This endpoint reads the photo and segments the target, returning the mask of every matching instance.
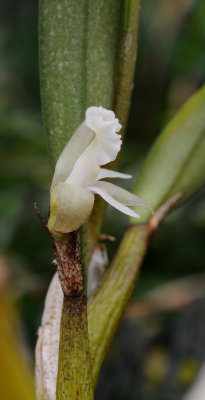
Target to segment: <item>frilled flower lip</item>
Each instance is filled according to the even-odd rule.
[[[103,168],[101,166],[115,160],[121,147],[122,140],[119,133],[121,126],[113,111],[107,110],[102,107],[91,107],[86,110],[85,120],[77,129],[72,137],[68,142],[60,156],[57,162],[51,188],[51,195],[50,218],[48,224],[48,228],[52,231],[63,233],[67,233],[77,229],[86,221],[91,213],[94,202],[94,195],[97,194],[114,207],[125,214],[139,219],[139,215],[128,206],[137,206],[151,209],[142,199],[117,186],[101,180],[107,178],[117,178],[128,179],[132,176]]]

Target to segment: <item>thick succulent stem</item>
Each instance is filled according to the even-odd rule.
[[[88,335],[87,318],[87,299],[85,296],[77,297],[68,297],[64,296],[63,308],[62,312],[59,354],[58,374],[57,383],[57,400],[93,400],[93,395],[92,370],[89,349]]]
[[[93,385],[91,360],[89,348],[87,312],[87,299],[85,291],[81,258],[80,243],[80,234],[78,230],[67,235],[66,239],[62,242],[54,241],[54,246],[55,250],[60,282],[64,293],[64,299],[61,318],[58,369],[56,400],[93,400]]]

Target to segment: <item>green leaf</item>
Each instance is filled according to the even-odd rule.
[[[93,373],[93,381],[95,387],[101,366],[123,314],[128,301],[132,293],[148,244],[150,233],[150,229],[149,224],[138,224],[127,231],[113,260],[105,275],[103,280],[100,285],[98,290],[91,299],[88,305],[88,321],[89,343],[92,361]]]
[[[92,105],[101,105],[107,108],[111,108],[113,98],[115,65],[120,32],[120,25],[123,0],[58,0],[40,0],[40,17],[39,21],[40,41],[40,66],[41,90],[44,124],[48,143],[48,147],[53,167],[63,148],[77,127],[84,119],[85,110]]]
[[[115,84],[113,102],[113,109],[116,115],[119,119],[122,126],[120,133],[123,136],[125,132],[129,113],[133,83],[134,74],[136,59],[138,35],[138,31],[140,8],[140,0],[126,0],[122,33],[120,40],[115,80]],[[95,204],[89,222],[89,259],[97,242],[107,205],[102,198],[96,197]],[[118,165],[119,157],[106,167],[111,169],[116,170]]]
[[[133,192],[139,196],[144,200],[155,210],[177,192],[184,191],[179,203],[186,200],[202,187],[205,182],[205,87],[203,87],[185,104],[158,137],[146,159]],[[150,212],[141,208],[140,213],[141,217],[140,221],[147,221],[150,216]],[[133,223],[137,221],[132,220]]]
[[[118,57],[118,61],[117,65],[115,86],[113,108],[122,125],[122,128],[120,134],[123,135],[125,131],[127,123],[129,113],[131,97],[133,86],[133,82],[137,51],[138,31],[140,8],[140,0],[127,0],[125,6],[124,24],[120,42]]]

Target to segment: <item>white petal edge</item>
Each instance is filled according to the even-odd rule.
[[[56,165],[53,178],[52,184],[52,188],[60,181],[62,182],[66,180],[73,168],[77,160],[90,144],[94,140],[95,134],[90,128],[85,125],[84,121],[76,130],[71,138],[67,143],[64,149],[58,159]]]
[[[153,214],[153,211],[151,207],[143,200],[139,197],[128,191],[109,182],[101,181],[100,182],[96,182],[94,186],[99,187],[108,193],[116,200],[123,204],[127,206],[136,206],[145,208],[149,209]]]
[[[100,188],[100,183],[104,183],[102,182],[97,182],[99,183],[95,185],[88,188],[87,189],[93,193],[100,195],[103,199],[115,208],[127,215],[136,218],[140,218],[140,216],[135,212],[131,209],[126,206],[115,199],[101,187]]]
[[[119,171],[115,171],[103,168],[100,168],[100,170],[96,180],[98,181],[99,180],[106,178],[115,178],[128,179],[132,178],[132,175],[118,172]]]
[[[88,171],[92,171],[92,168],[98,166],[106,164],[111,161],[115,160],[117,155],[120,150],[122,141],[120,137],[122,136],[116,133],[121,129],[121,125],[113,112],[102,107],[89,107],[86,112],[85,122],[81,124],[67,144],[64,150],[58,159],[55,170],[51,190],[60,181],[65,181],[73,185],[87,187],[86,182],[91,185],[96,181],[90,182],[89,174]]]
[[[91,107],[87,109],[86,114],[85,125],[91,129],[95,135],[93,140],[77,160],[73,168],[72,173],[78,176],[83,174],[85,167],[89,164],[92,166],[99,165],[103,165],[114,160],[120,150],[122,141],[121,139],[121,135],[117,134],[121,128],[118,120],[112,111],[107,110],[102,107]]]

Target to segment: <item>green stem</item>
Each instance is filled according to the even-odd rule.
[[[57,400],[93,400],[93,394],[92,369],[89,348],[88,334],[87,321],[87,300],[85,296],[79,297],[64,297],[63,310],[62,310],[60,339],[58,372],[57,387]]]
[[[90,349],[92,360],[94,385],[96,384],[101,365],[117,328],[125,308],[133,290],[148,243],[150,232],[149,224],[139,225],[134,226],[128,230],[124,237],[111,265],[107,272],[103,281],[99,289],[90,302],[88,306],[88,321],[89,331]]]
[[[113,100],[113,106],[112,108],[119,119],[122,126],[120,133],[123,136],[125,132],[129,113],[131,98],[136,58],[138,35],[138,31],[140,8],[140,0],[127,0],[125,7],[124,27],[122,33],[118,55],[115,83],[115,88]],[[99,234],[107,205],[102,198],[96,198],[94,208],[89,221],[89,258],[90,258],[94,250]],[[105,167],[115,170],[117,169],[119,158],[116,160]]]
[[[122,125],[121,134],[122,136],[124,134],[126,127],[129,113],[133,83],[136,60],[137,47],[138,35],[139,17],[140,11],[140,0],[127,0],[125,10],[124,27],[121,39],[119,53],[117,69],[116,74],[115,91],[113,103],[113,108]]]
[[[64,299],[61,317],[59,353],[58,367],[57,390],[57,400],[93,400],[93,387],[91,359],[89,349],[87,311],[87,298],[85,294],[86,286],[86,270],[82,260],[83,258],[80,240],[80,230],[69,233],[65,238],[64,236],[63,241],[53,240],[54,247],[59,277],[64,294]]]

